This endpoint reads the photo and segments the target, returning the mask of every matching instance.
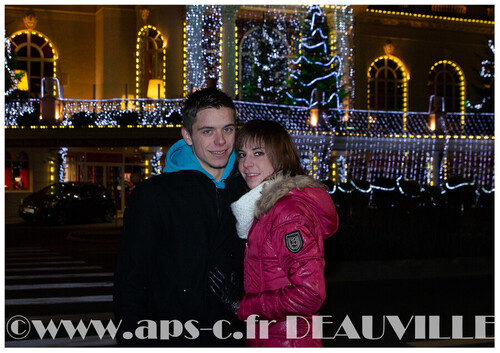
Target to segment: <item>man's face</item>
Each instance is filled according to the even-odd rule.
[[[213,176],[218,182],[221,178],[228,161],[230,154],[232,153],[235,139],[235,124],[234,111],[230,108],[222,107],[218,109],[214,108],[203,109],[197,113],[195,122],[192,127],[191,135],[186,129],[182,128],[182,135],[186,143],[192,146],[194,155],[198,160],[203,168]]]

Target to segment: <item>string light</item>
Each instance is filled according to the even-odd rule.
[[[483,24],[493,25],[494,21],[483,20],[473,19],[461,18],[444,16],[430,15],[414,13],[410,13],[397,11],[392,11],[373,9],[368,9],[365,11],[369,12],[387,15],[387,14],[391,15],[400,16],[415,17],[420,18],[435,19],[447,21],[464,22],[476,23]]]
[[[8,97],[13,91],[17,89],[17,86],[19,82],[16,78],[16,77],[15,73],[13,69],[9,67],[9,61],[12,60],[11,45],[10,39],[8,38],[4,35],[4,43],[6,50],[6,54],[4,60],[4,64],[6,71],[10,76],[12,80],[13,86],[6,90],[5,92],[5,96]],[[5,34],[5,29],[4,32]]]
[[[370,65],[367,74],[368,79],[367,94],[367,104],[369,109],[372,108],[372,95],[377,93],[372,93],[371,85],[374,85],[376,80],[383,80],[385,75],[381,75],[383,78],[379,78],[379,74],[389,68],[388,62],[393,61],[396,65],[396,69],[390,69],[396,71],[396,75],[401,77],[402,91],[400,96],[402,105],[401,108],[403,112],[401,123],[402,123],[403,131],[407,131],[407,115],[406,113],[408,109],[408,83],[410,76],[405,66],[399,58],[388,55],[377,57]]]
[[[51,159],[49,159],[49,179],[51,183],[54,183],[55,181],[55,162]]]
[[[238,26],[235,26],[235,31],[234,29],[235,36],[234,40],[235,40],[235,87],[235,96],[238,97],[239,93],[239,59],[238,30]]]
[[[58,153],[61,157],[61,162],[59,166],[59,182],[63,182],[66,181],[66,169],[68,168],[67,159],[68,148],[66,147],[61,147]]]
[[[187,5],[185,28],[184,30],[185,36],[184,40],[185,44],[185,81],[184,91],[188,93],[194,90],[201,88],[206,85],[208,79],[216,79],[218,89],[222,87],[222,28],[223,24],[222,19],[222,6],[218,5]]]
[[[34,113],[38,108],[40,104],[39,99],[28,99],[24,100],[17,100],[5,102],[5,127],[18,127],[18,119],[20,116],[27,115]]]
[[[337,168],[336,169],[338,170],[339,180],[340,183],[345,183],[347,180],[347,167],[346,160],[345,156],[342,155],[337,159],[336,164]]]
[[[436,179],[443,183],[452,176],[472,179],[476,184],[489,188],[494,187],[494,114],[449,113],[447,117],[449,129],[444,135],[434,135],[427,126],[427,113],[408,112],[408,132],[404,132],[401,125],[394,125],[393,121],[401,121],[402,112],[347,110],[331,110],[320,117],[318,125],[313,128],[307,122],[311,110],[305,107],[235,101],[237,120],[242,123],[254,119],[273,119],[283,125],[292,135],[307,170],[319,179],[325,179],[333,175],[334,170],[336,178],[342,180],[358,179],[373,182],[380,177],[395,179],[399,176],[417,181],[422,185],[432,185]],[[61,125],[24,127],[16,125],[16,110],[26,106],[17,101],[6,106],[6,129],[74,129],[73,120],[75,112],[89,116],[91,125],[85,128],[117,128],[120,115],[131,112],[120,110],[123,99],[89,100],[60,99],[63,117]],[[137,123],[125,127],[147,129],[156,127],[179,128],[168,121],[171,114],[180,112],[183,99],[131,99],[135,107],[140,107]],[[347,119],[334,129],[328,119],[333,112]],[[466,123],[464,131],[469,134],[463,135],[460,122],[464,114]],[[346,139],[345,147],[336,146],[338,137]],[[339,148],[345,151],[335,169],[331,165],[339,160]],[[436,165],[435,155],[442,151],[442,162]],[[26,109],[32,109],[38,103],[32,99]],[[462,150],[449,148],[461,144]],[[155,163],[151,162],[153,174]],[[438,178],[433,177],[438,172]]]
[[[150,163],[152,170],[151,175],[160,175],[162,172],[162,167],[160,163],[161,158],[163,154],[163,152],[161,151],[155,152],[152,157]]]
[[[277,103],[282,103],[287,85],[287,79],[289,63],[293,56],[294,44],[299,41],[298,32],[303,15],[301,6],[284,6],[254,5],[254,6],[241,6],[236,21],[237,28],[236,41],[239,50],[236,52],[238,76],[237,84],[239,97],[242,100]]]
[[[44,57],[44,62],[53,64],[52,77],[57,78],[57,66],[58,56],[56,51],[52,43],[49,38],[42,33],[34,30],[22,30],[14,33],[9,37],[9,40],[6,44],[7,49],[10,53],[10,44],[17,48],[27,42],[33,43],[33,37],[38,37],[37,43],[40,39],[43,44],[37,44],[41,48],[45,48],[45,46],[48,46],[50,54]],[[25,35],[27,38],[25,42],[24,40],[20,43],[16,43],[16,37]],[[28,76],[28,73],[24,74]],[[55,86],[54,89],[55,92]]]
[[[446,72],[447,67],[451,67],[454,73],[458,78],[459,97],[456,98],[460,103],[460,112],[465,114],[465,103],[466,99],[465,86],[465,77],[462,69],[455,63],[451,61],[447,60],[441,60],[436,63],[430,68],[428,76],[432,78],[436,76],[436,71],[441,73]],[[433,85],[438,84],[438,82],[432,82]],[[462,125],[465,123],[462,119]]]
[[[396,187],[370,186],[367,192],[374,190],[402,190],[400,182],[407,179],[415,180],[422,185],[429,185],[436,179],[435,174],[440,172],[439,179],[444,182],[451,176],[460,176],[472,179],[484,188],[494,188],[493,160],[494,114],[476,114],[472,120],[466,113],[450,113],[447,117],[449,124],[448,130],[438,136],[429,127],[426,113],[407,112],[407,88],[403,95],[403,111],[368,111],[344,109],[327,110],[318,117],[318,125],[312,128],[307,122],[310,115],[309,106],[302,107],[235,101],[239,122],[244,122],[253,119],[272,119],[281,123],[292,135],[302,158],[302,163],[311,175],[319,179],[335,176],[342,182],[354,179],[366,180],[371,183],[382,177],[396,180]],[[184,93],[203,87],[207,78],[217,79],[219,88],[222,84],[222,46],[223,39],[221,6],[188,5],[184,30]],[[87,128],[102,129],[117,127],[122,116],[133,111],[138,112],[137,123],[126,125],[131,128],[172,127],[168,119],[173,112],[180,113],[182,100],[129,98],[126,110],[121,107],[125,99],[91,100],[60,99],[63,120],[61,125],[50,128],[73,128],[74,113],[82,113],[92,121]],[[320,78],[316,78],[305,84],[310,86],[322,79],[334,76],[351,83],[354,72],[352,66],[352,49],[350,45],[352,24],[352,9],[347,6],[327,6],[321,6],[322,12],[335,15],[335,25],[329,38],[317,29],[312,32],[322,38],[322,42],[311,45],[302,42],[297,50],[299,54],[308,49],[337,49],[337,55],[323,62],[308,59],[303,55],[297,55],[298,59],[292,61],[296,65],[314,64],[325,67],[339,65],[337,69]],[[305,16],[305,7],[294,6],[292,11],[280,11],[285,7],[273,9],[265,6],[243,6],[249,13],[248,22],[240,21],[235,27],[236,92],[241,94],[241,84],[247,75],[243,58],[244,35],[262,23],[262,15],[290,45],[289,60],[293,56],[292,43],[297,43],[300,36],[298,24]],[[19,111],[29,111],[37,105],[36,99],[28,105],[16,102],[6,106],[6,127],[24,129],[48,128],[43,126],[29,127],[16,126]],[[156,175],[162,152],[152,155],[146,174]],[[341,136],[347,140],[345,152],[336,150],[335,139]],[[462,151],[450,151],[450,145],[463,140],[466,145]],[[389,57],[399,64],[405,83],[410,77],[403,64],[396,58]],[[435,157],[444,141],[443,157],[438,170]],[[274,38],[271,33],[262,32],[262,37],[271,42]],[[141,74],[140,59],[136,59],[137,76]],[[336,99],[333,93],[325,95],[327,100]],[[59,170],[60,180],[62,176],[63,162]],[[332,125],[335,116],[342,117]],[[348,89],[353,97],[353,86]],[[480,173],[472,172],[479,166]],[[479,146],[480,152],[471,150]],[[315,13],[313,20],[320,17]]]
[[[309,33],[304,34],[300,41],[299,48],[299,58],[291,62],[296,68],[291,72],[290,77],[294,79],[294,86],[290,92],[285,93],[294,103],[304,104],[309,107],[317,104],[328,105],[333,104],[334,107],[340,108],[339,93],[340,87],[339,76],[342,71],[342,62],[339,56],[335,55],[329,59],[329,55],[327,43],[328,36],[323,32],[322,27],[327,26],[326,21],[326,17],[320,6],[315,5],[308,8],[307,15],[305,19],[305,24],[309,23]],[[324,92],[319,102],[315,94],[319,86],[317,85],[320,81],[326,87],[319,90],[323,91],[328,88],[329,92]],[[320,57],[320,61],[316,60],[311,60],[306,56],[311,56],[314,58]],[[318,68],[325,68],[325,70],[318,70]]]
[[[483,83],[482,82],[483,87],[487,88],[488,90],[485,97],[482,97],[480,104],[472,105],[468,100],[466,103],[466,107],[471,110],[476,111],[480,111],[487,105],[491,104],[491,102],[494,98],[493,96],[494,68],[494,63],[495,49],[493,40],[488,40],[488,45],[490,52],[491,59],[486,59],[481,61],[481,70],[479,74],[482,79]]]
[[[141,86],[145,78],[142,70],[145,64],[143,55],[146,54],[146,45],[150,39],[155,43],[156,47],[155,49],[161,53],[161,75],[156,71],[156,77],[152,77],[152,79],[161,77],[162,81],[166,83],[166,51],[165,49],[166,43],[162,34],[157,28],[151,25],[146,25],[139,30],[136,41],[136,63],[135,67],[136,71],[136,98],[140,98],[142,96],[146,96],[147,92],[147,86],[144,92]],[[158,68],[151,67],[150,70],[154,73]]]

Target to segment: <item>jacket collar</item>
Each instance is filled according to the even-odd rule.
[[[187,145],[187,144],[182,138],[172,146],[167,153],[165,161],[165,166],[163,172],[168,173],[176,172],[186,170],[193,170],[201,172],[211,179],[218,189],[224,189],[226,180],[230,175],[234,173],[234,169],[236,157],[234,149],[231,153],[220,181],[216,181],[214,177],[203,168],[194,154],[192,150],[192,146]]]
[[[276,203],[279,200],[292,190],[295,189],[301,190],[307,187],[321,188],[326,190],[327,188],[324,184],[316,180],[309,176],[303,175],[298,175],[293,177],[285,176],[281,172],[277,173],[270,179],[268,184],[263,186],[262,195],[255,205],[254,216],[258,219],[263,213],[267,213]]]

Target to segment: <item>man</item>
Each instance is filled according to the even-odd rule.
[[[242,281],[244,242],[236,235],[235,220],[229,206],[245,192],[245,182],[238,173],[233,148],[236,128],[234,104],[228,96],[213,87],[193,92],[185,101],[183,111],[182,139],[174,144],[167,153],[164,173],[144,181],[134,189],[126,208],[115,276],[115,311],[117,321],[122,320],[117,338],[118,345],[205,346],[245,345],[239,333],[233,339],[232,332],[243,332],[237,318],[228,313],[209,289],[208,271],[215,267],[225,269],[227,273],[234,273],[237,284],[242,292]],[[149,334],[149,340],[140,338]]]

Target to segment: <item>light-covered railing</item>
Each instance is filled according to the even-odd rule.
[[[242,123],[255,119],[272,120],[280,122],[286,129],[291,130],[324,131],[329,129],[322,124],[315,126],[311,126],[310,121],[311,112],[307,107],[302,107],[259,103],[255,103],[243,101],[235,101],[237,119]]]
[[[104,100],[90,99],[85,100],[79,99],[59,99],[60,109],[60,120],[63,125],[71,125],[75,114],[82,113],[86,114],[94,120],[96,125],[119,125],[119,117],[126,113],[136,112],[138,118],[136,125],[164,125],[170,123],[170,119],[174,113],[180,114],[181,106],[184,99],[108,99]]]
[[[18,100],[10,101],[5,103],[5,126],[13,126],[18,125],[18,116],[25,116],[29,114],[39,113],[40,108],[39,107],[40,103],[39,99],[27,99],[23,100]]]
[[[442,186],[450,177],[459,178],[490,190],[494,188],[494,114],[463,114],[451,113],[436,116],[425,112],[399,112],[352,110],[312,110],[302,107],[235,101],[237,119],[241,124],[253,119],[277,120],[289,130],[295,143],[305,170],[315,178],[344,182],[348,180],[361,180],[372,183],[380,179],[394,180],[399,177],[417,182],[421,185]],[[38,99],[6,103],[5,122],[7,126],[23,125],[26,130],[38,125],[57,124],[63,128],[70,127],[101,126],[108,128],[147,125],[164,128],[180,126],[183,99],[128,99],[89,100],[61,99],[56,101],[58,119],[51,122],[39,119],[40,111]]]
[[[236,101],[238,119],[243,122],[255,119],[277,120],[289,130],[328,131],[357,136],[394,137],[406,137],[438,135],[447,136],[454,138],[465,136],[494,136],[494,113],[448,113],[441,116],[424,112],[376,111],[366,110],[327,110],[318,112],[302,107]],[[318,114],[318,121],[316,126],[311,125],[312,116]]]
[[[425,112],[376,111],[364,110],[312,110],[304,107],[235,101],[237,118],[242,123],[254,119],[276,120],[292,131],[327,132],[350,136],[387,137],[444,136],[452,138],[475,137],[494,137],[494,113],[450,113],[436,115]],[[56,112],[57,122],[62,125],[73,125],[76,116],[86,115],[92,124],[113,126],[120,125],[120,118],[127,114],[135,114],[136,118],[133,125],[165,125],[180,121],[180,117],[183,99],[119,99],[56,99]],[[40,102],[37,98],[28,100],[14,101],[5,104],[5,126],[19,125],[19,117],[40,112]]]

